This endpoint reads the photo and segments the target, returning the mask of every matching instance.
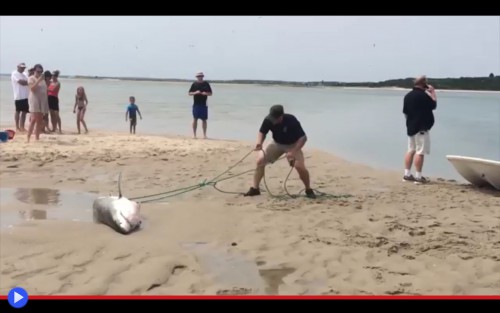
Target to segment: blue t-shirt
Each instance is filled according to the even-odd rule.
[[[135,104],[129,104],[127,108],[128,113],[130,118],[132,118],[136,117],[137,109],[138,111],[138,106]]]

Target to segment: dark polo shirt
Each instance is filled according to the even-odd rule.
[[[420,131],[429,131],[433,126],[435,121],[433,111],[437,106],[437,102],[435,101],[422,89],[414,87],[404,98],[403,112],[406,116],[406,120],[407,136],[413,136]]]

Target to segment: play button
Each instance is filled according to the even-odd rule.
[[[16,288],[11,289],[8,294],[8,301],[11,306],[15,308],[20,308],[24,307],[27,303],[28,299],[28,295],[26,291],[22,288],[18,287],[14,287]]]
[[[23,299],[24,297],[16,292],[14,292],[14,303],[16,303]]]

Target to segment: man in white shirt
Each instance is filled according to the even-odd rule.
[[[15,115],[16,131],[26,132],[25,126],[26,116],[29,111],[28,95],[29,96],[28,78],[24,72],[26,68],[25,63],[20,63],[17,68],[11,75],[11,81],[14,95],[15,107]]]

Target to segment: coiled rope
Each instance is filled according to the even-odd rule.
[[[166,199],[203,188],[207,186],[211,186],[218,191],[222,193],[228,194],[245,195],[241,192],[224,191],[217,187],[217,183],[235,178],[254,171],[256,169],[250,169],[224,178],[220,178],[241,163],[251,154],[256,150],[252,149],[243,157],[238,161],[223,172],[208,181],[206,178],[203,182],[189,186],[159,193],[142,196],[138,197],[130,198],[130,200],[137,201],[142,203],[161,202]],[[291,198],[297,198],[305,189],[300,190],[297,194],[291,194],[288,190],[287,183],[294,168],[292,165],[283,183],[283,187],[286,193],[281,195],[276,195],[271,192],[267,184],[265,173],[263,179],[266,191],[271,197],[280,199]],[[335,199],[352,197],[352,195],[344,194],[336,195],[323,192],[316,189],[313,189],[317,197]],[[121,172],[118,181],[118,187],[121,195]],[[282,156],[277,161],[282,159],[286,156]],[[261,149],[264,153],[265,156],[265,151]]]

